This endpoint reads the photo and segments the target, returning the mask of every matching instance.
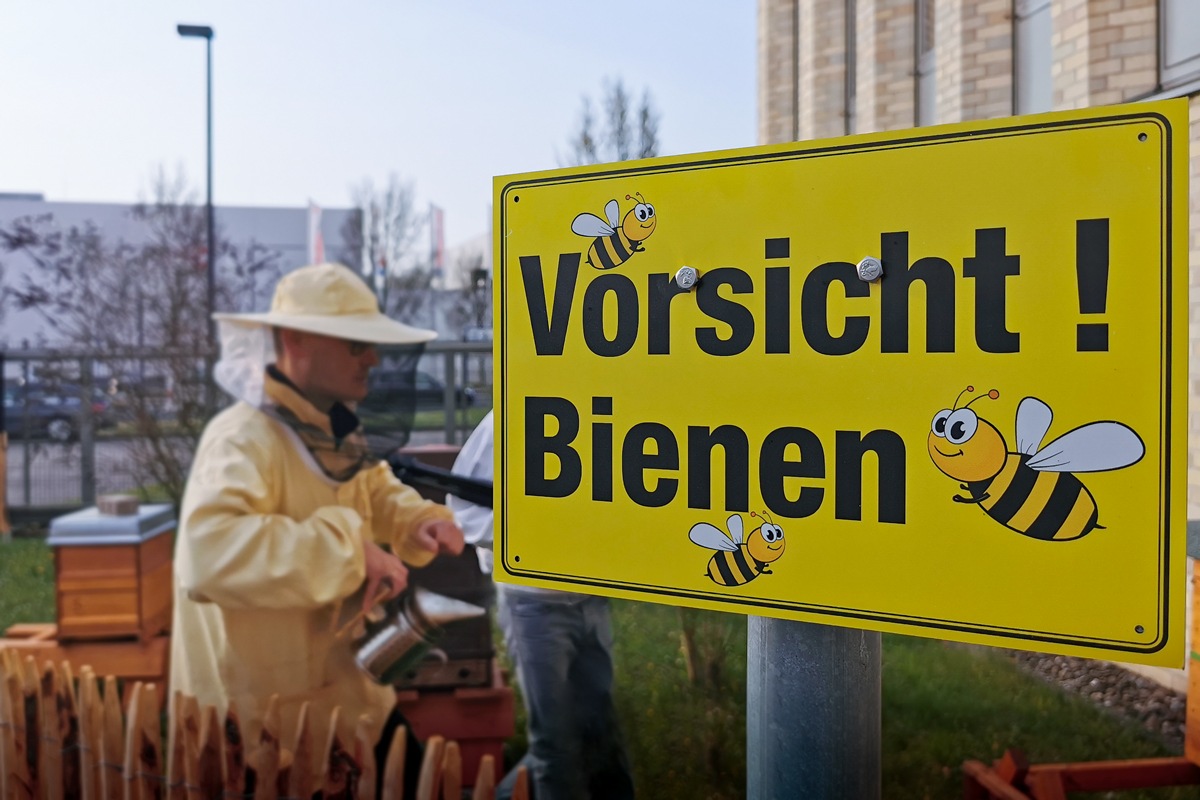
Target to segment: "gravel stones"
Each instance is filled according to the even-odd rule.
[[[1185,733],[1186,695],[1172,690],[1154,681],[1107,662],[1022,651],[1009,651],[1019,667],[1070,692],[1084,697],[1103,709],[1137,725],[1161,740],[1174,752],[1182,754]]]

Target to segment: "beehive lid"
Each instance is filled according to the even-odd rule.
[[[94,506],[56,518],[51,521],[48,544],[52,546],[81,546],[138,544],[173,529],[175,525],[171,504],[143,505],[133,515],[104,515]]]

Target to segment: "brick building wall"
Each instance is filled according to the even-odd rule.
[[[1053,51],[1054,108],[1068,109],[1125,102],[1153,91],[1157,84],[1157,0],[1058,0],[1053,3]]]
[[[799,100],[801,109],[809,109],[799,119],[799,139],[812,139],[845,135],[847,126],[846,113],[847,81],[846,70],[846,5],[844,0],[811,0],[800,5]]]
[[[869,132],[911,127],[915,122],[915,0],[857,0],[856,31],[856,132]]]
[[[798,137],[799,91],[796,85],[798,75],[796,34],[798,19],[797,3],[765,3],[760,3],[758,25],[758,77],[759,141],[764,142],[792,141]]]
[[[1013,106],[1013,61],[1011,0],[938,0],[935,7],[937,78],[937,121],[943,123],[995,118],[1011,114]]]

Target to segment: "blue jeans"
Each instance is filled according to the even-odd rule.
[[[616,800],[633,797],[633,783],[629,763],[619,729],[612,694],[613,677],[611,620],[608,599],[571,593],[534,594],[500,585],[498,595],[498,619],[517,673],[527,711],[529,748],[525,758],[534,800],[574,800],[591,797]],[[516,774],[510,773],[496,795],[503,797]]]

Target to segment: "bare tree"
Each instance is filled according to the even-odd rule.
[[[605,81],[602,103],[603,125],[597,122],[591,99],[585,94],[579,124],[569,143],[569,151],[563,166],[575,166],[651,157],[658,154],[658,134],[659,114],[654,106],[648,90],[644,90],[640,105],[633,109],[633,101],[622,80]]]
[[[413,184],[392,173],[384,186],[377,189],[373,180],[366,178],[350,190],[356,211],[343,226],[340,258],[352,266],[359,267],[380,297],[381,307],[389,313],[395,310],[395,300],[391,295],[394,282],[388,277],[412,267],[416,239],[427,223],[428,215],[417,211],[415,204],[415,192]]]
[[[154,201],[134,206],[132,214],[145,232],[141,241],[107,240],[93,222],[63,228],[48,214],[20,218],[0,227],[0,257],[21,255],[31,267],[17,280],[4,285],[0,303],[36,312],[69,348],[94,353],[115,390],[134,434],[129,443],[133,477],[144,490],[155,486],[178,505],[195,445],[212,409],[207,408],[203,364],[208,352],[206,219],[203,207],[197,204],[182,178],[168,179],[161,172],[153,185]],[[252,306],[280,274],[278,253],[255,242],[240,248],[218,232],[216,302],[219,309],[242,310]]]

